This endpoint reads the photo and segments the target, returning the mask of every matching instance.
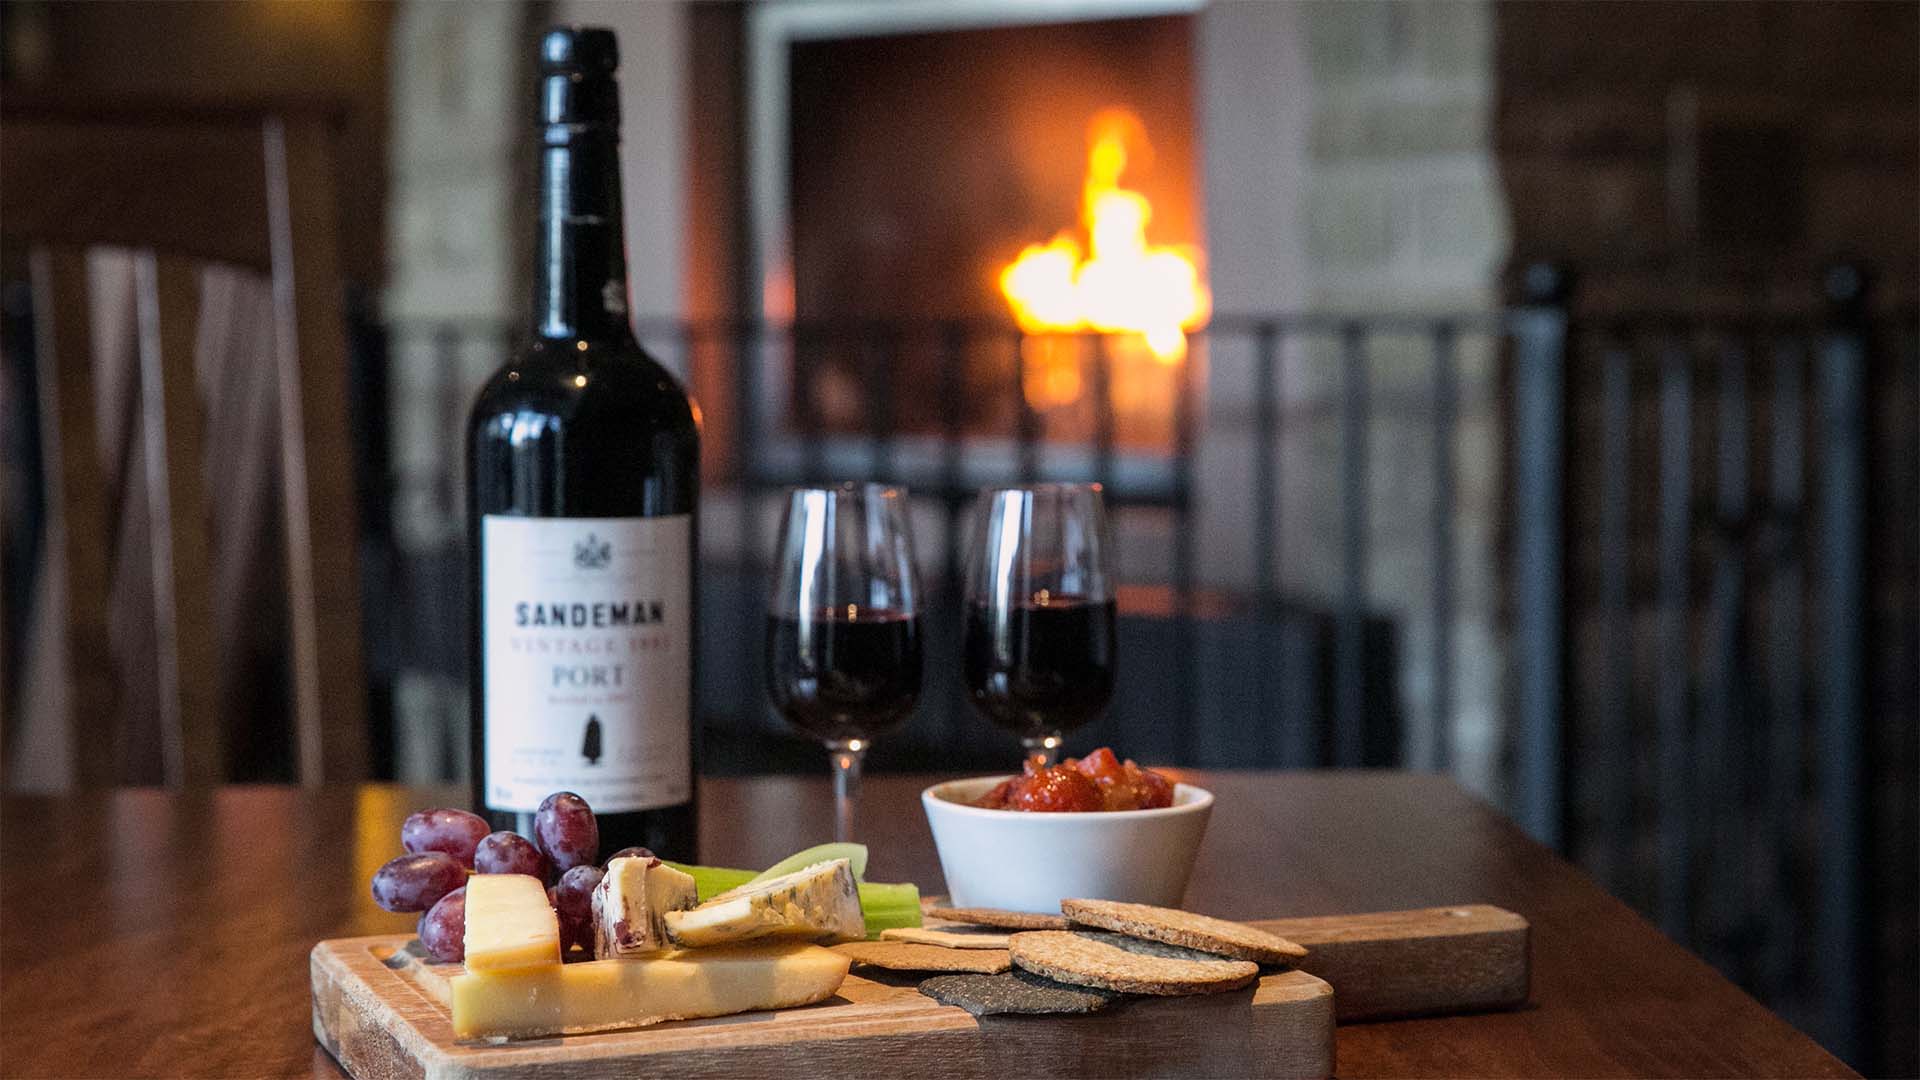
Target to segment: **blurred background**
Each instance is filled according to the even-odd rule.
[[[1916,1074],[1916,703],[1920,701],[1920,358],[1920,6],[1910,3],[1216,2],[1198,0],[353,3],[10,3],[0,12],[3,526],[0,765],[8,791],[233,781],[442,780],[466,775],[467,602],[460,436],[473,393],[522,329],[533,214],[532,43],[548,22],[599,22],[619,32],[632,304],[641,340],[686,381],[705,412],[698,692],[708,773],[817,770],[819,748],[771,715],[760,679],[760,620],[779,489],[797,481],[868,476],[911,484],[922,577],[938,608],[923,707],[868,758],[874,769],[1003,768],[1017,748],[965,708],[955,676],[958,513],[980,485],[1034,478],[1102,480],[1117,511],[1123,664],[1112,714],[1071,737],[1069,753],[1108,743],[1145,762],[1210,767],[1389,766],[1449,772],[1859,1069]],[[1152,257],[1152,281],[1111,274],[1098,330],[1060,312],[1062,277],[1121,250]]]

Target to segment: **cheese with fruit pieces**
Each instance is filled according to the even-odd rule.
[[[697,905],[697,889],[694,877],[652,859],[625,856],[612,860],[592,894],[593,955],[601,960],[653,953],[670,947],[663,918],[667,912],[691,909]]]
[[[867,935],[855,880],[848,859],[836,859],[726,892],[690,911],[671,911],[663,917],[672,943],[684,947],[723,945],[770,936],[798,937],[831,942],[863,940]]]
[[[467,972],[449,980],[453,1029],[459,1037],[526,1037],[581,1033],[649,1025],[661,1022],[807,1005],[833,996],[847,975],[849,959],[833,951],[805,943],[775,941],[728,948],[680,951],[642,959],[597,960],[509,971]]]
[[[559,923],[541,881],[529,875],[477,874],[469,877],[466,887],[464,940],[465,966],[470,971],[493,971],[561,964]]]

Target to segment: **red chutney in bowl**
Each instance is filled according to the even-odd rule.
[[[1034,812],[1072,812],[1121,811],[1162,808],[1172,806],[1173,784],[1160,774],[1135,764],[1132,760],[1119,761],[1109,748],[1103,747],[1080,759],[1069,758],[1050,768],[1041,768],[1031,759],[1025,764],[1022,776],[1011,778],[994,787],[970,805],[982,808]]]

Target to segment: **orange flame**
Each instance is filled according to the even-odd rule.
[[[1089,126],[1089,156],[1082,197],[1082,223],[1089,241],[1085,254],[1076,236],[1064,230],[1046,244],[1030,244],[1001,272],[999,284],[1021,328],[1031,334],[1086,332],[1138,335],[1154,358],[1166,365],[1178,364],[1186,354],[1186,331],[1203,323],[1211,301],[1190,248],[1149,245],[1145,234],[1153,212],[1144,195],[1119,185],[1132,149],[1142,159],[1152,154],[1140,121],[1128,111],[1108,108],[1095,116]],[[1047,363],[1027,395],[1038,404],[1067,403],[1079,394],[1079,372]]]

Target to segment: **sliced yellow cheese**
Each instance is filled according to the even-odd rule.
[[[867,936],[857,886],[847,858],[813,864],[795,872],[731,890],[690,911],[668,911],[663,916],[669,939],[681,947],[700,947],[730,944],[768,936],[795,937],[832,942],[862,940]]]
[[[493,971],[561,964],[561,956],[558,920],[540,880],[528,875],[478,874],[467,879],[464,936],[465,966],[469,971]]]
[[[511,971],[468,972],[451,978],[451,1009],[454,1030],[459,1037],[524,1037],[591,1032],[678,1020],[805,1005],[833,996],[847,975],[849,959],[830,950],[800,942],[765,942],[727,948],[675,952],[642,959],[597,960]]]

